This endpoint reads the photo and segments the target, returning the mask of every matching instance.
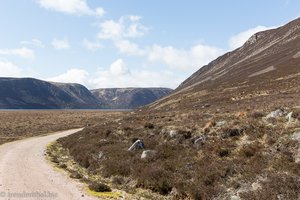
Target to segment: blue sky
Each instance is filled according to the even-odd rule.
[[[257,0],[247,1],[229,0],[225,1],[215,0],[206,1],[194,0],[150,0],[34,0],[9,0],[1,2],[0,11],[0,77],[33,77],[45,80],[63,82],[76,82],[86,85],[89,89],[108,87],[139,87],[158,86],[175,88],[190,75],[204,65],[219,56],[242,45],[250,36],[256,32],[280,26],[300,16],[300,0]]]

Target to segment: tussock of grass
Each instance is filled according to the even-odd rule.
[[[119,199],[123,197],[122,193],[120,192],[96,192],[92,190],[88,189],[86,190],[89,195],[94,196],[100,198],[116,199]]]

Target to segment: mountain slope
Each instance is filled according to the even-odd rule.
[[[168,109],[173,108],[185,109],[200,108],[206,104],[225,104],[236,103],[240,100],[252,100],[257,97],[267,99],[278,98],[283,101],[283,94],[286,93],[295,95],[299,90],[298,82],[300,77],[300,19],[297,19],[279,28],[260,32],[255,34],[241,47],[218,58],[200,69],[180,85],[171,96],[153,104],[151,107],[155,109]],[[291,99],[285,98],[285,104]],[[264,101],[267,107],[268,102]]]
[[[105,108],[116,109],[128,109],[137,108],[137,107],[146,105],[155,101],[171,93],[172,91],[171,89],[165,88],[113,88],[109,89],[99,89],[93,90],[91,91],[94,96],[101,102],[103,102]]]
[[[300,192],[300,71],[300,20],[298,19],[280,28],[258,33],[251,37],[242,47],[219,58],[202,68],[179,86],[173,93],[145,107],[130,113],[121,118],[89,127],[79,133],[59,140],[58,150],[61,144],[72,156],[59,154],[56,158],[71,157],[83,168],[92,175],[87,179],[94,180],[95,174],[99,177],[120,177],[123,182],[121,189],[132,191],[139,188],[138,196],[145,194],[142,189],[147,189],[146,197],[150,199],[239,199],[243,200],[256,199],[262,200],[277,199],[299,199]],[[65,160],[61,159],[60,164],[73,163],[73,160]],[[126,184],[125,180],[134,180],[135,184]],[[137,147],[132,151],[123,151],[131,147]],[[113,180],[110,185],[114,186]]]
[[[70,108],[95,108],[99,107],[98,101],[84,86],[77,84],[70,84],[50,83],[48,82],[30,78],[0,78],[0,109],[47,109]]]

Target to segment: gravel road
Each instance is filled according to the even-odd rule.
[[[45,158],[45,147],[51,142],[59,138],[60,138],[74,133],[82,129],[75,129],[56,133],[40,137],[36,137],[4,144],[0,146],[0,199],[20,200],[49,200],[83,200],[96,199],[96,198],[88,196],[84,193],[83,185],[79,182],[68,177],[67,173],[62,173],[55,171]]]

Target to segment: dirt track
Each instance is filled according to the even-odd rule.
[[[84,192],[83,186],[63,173],[56,172],[46,159],[44,153],[47,144],[57,139],[74,133],[81,129],[74,129],[40,137],[36,137],[5,144],[0,147],[0,199],[27,199],[34,199],[45,200],[49,199],[62,200],[95,199],[95,198],[87,196]]]

